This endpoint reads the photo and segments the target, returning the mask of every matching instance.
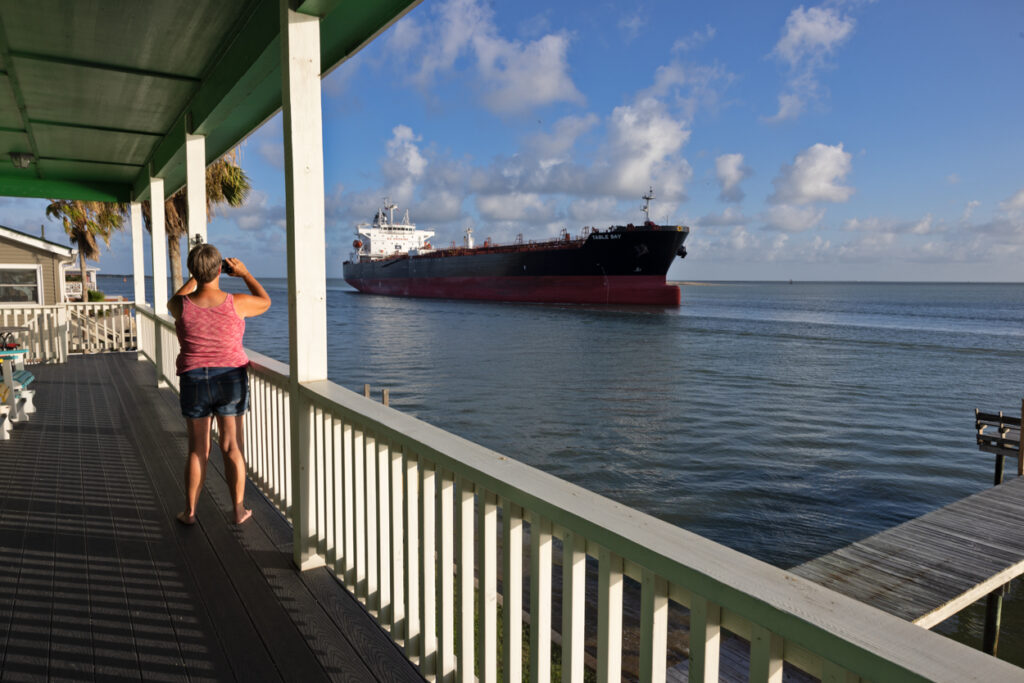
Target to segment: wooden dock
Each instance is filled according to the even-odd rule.
[[[791,572],[929,629],[1024,573],[1024,477],[1017,478],[955,502],[942,508],[793,568]]]
[[[989,597],[989,622],[986,626],[984,650],[993,652],[997,641],[1000,589],[1024,573],[1024,477],[1018,477],[790,569],[793,573],[896,616],[929,629],[982,598]],[[721,680],[746,681],[749,664],[749,643],[737,636],[722,641]],[[811,679],[787,663],[783,680],[787,683],[802,683]],[[670,681],[688,681],[688,662],[684,661],[669,671]],[[998,444],[997,456],[1018,457],[1017,441],[1012,444]],[[1011,435],[1003,429],[1001,439],[1019,439],[1019,417]]]

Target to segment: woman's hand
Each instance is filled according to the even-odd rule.
[[[249,274],[249,272],[242,261],[237,258],[226,258],[225,260],[230,268],[230,271],[225,273],[226,274],[237,277],[244,277]]]

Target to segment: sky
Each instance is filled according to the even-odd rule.
[[[420,227],[436,231],[434,245],[448,245],[472,226],[477,241],[512,242],[520,232],[529,240],[641,220],[642,194],[653,186],[652,220],[691,227],[687,258],[673,263],[670,280],[1024,281],[1024,4],[1018,0],[949,1],[843,0],[821,3],[562,0],[559,4],[540,1],[426,0],[372,43],[323,79],[323,101],[328,277],[340,277],[342,262],[350,255],[355,223],[368,221],[387,196]],[[210,241],[264,276],[286,276],[282,124],[278,114],[241,144],[241,162],[254,188],[245,207],[219,211],[208,227]],[[45,220],[45,200],[0,198],[0,224],[63,242],[59,224]],[[98,264],[102,273],[131,273],[131,245],[128,233],[115,235]]]

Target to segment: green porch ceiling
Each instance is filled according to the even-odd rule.
[[[0,195],[31,197],[129,201],[148,198],[150,175],[162,177],[168,194],[185,184],[184,143],[187,132],[205,135],[208,163],[230,150],[281,107],[280,0],[195,0],[171,2],[128,0],[0,0]],[[309,0],[290,3],[297,11],[321,17],[321,68],[325,74],[349,58],[421,0]],[[16,169],[9,159],[13,152],[30,152],[36,159],[26,169]]]

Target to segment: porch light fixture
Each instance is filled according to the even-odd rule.
[[[12,152],[10,155],[11,162],[16,168],[23,169],[28,167],[35,159],[34,155],[30,153]]]

